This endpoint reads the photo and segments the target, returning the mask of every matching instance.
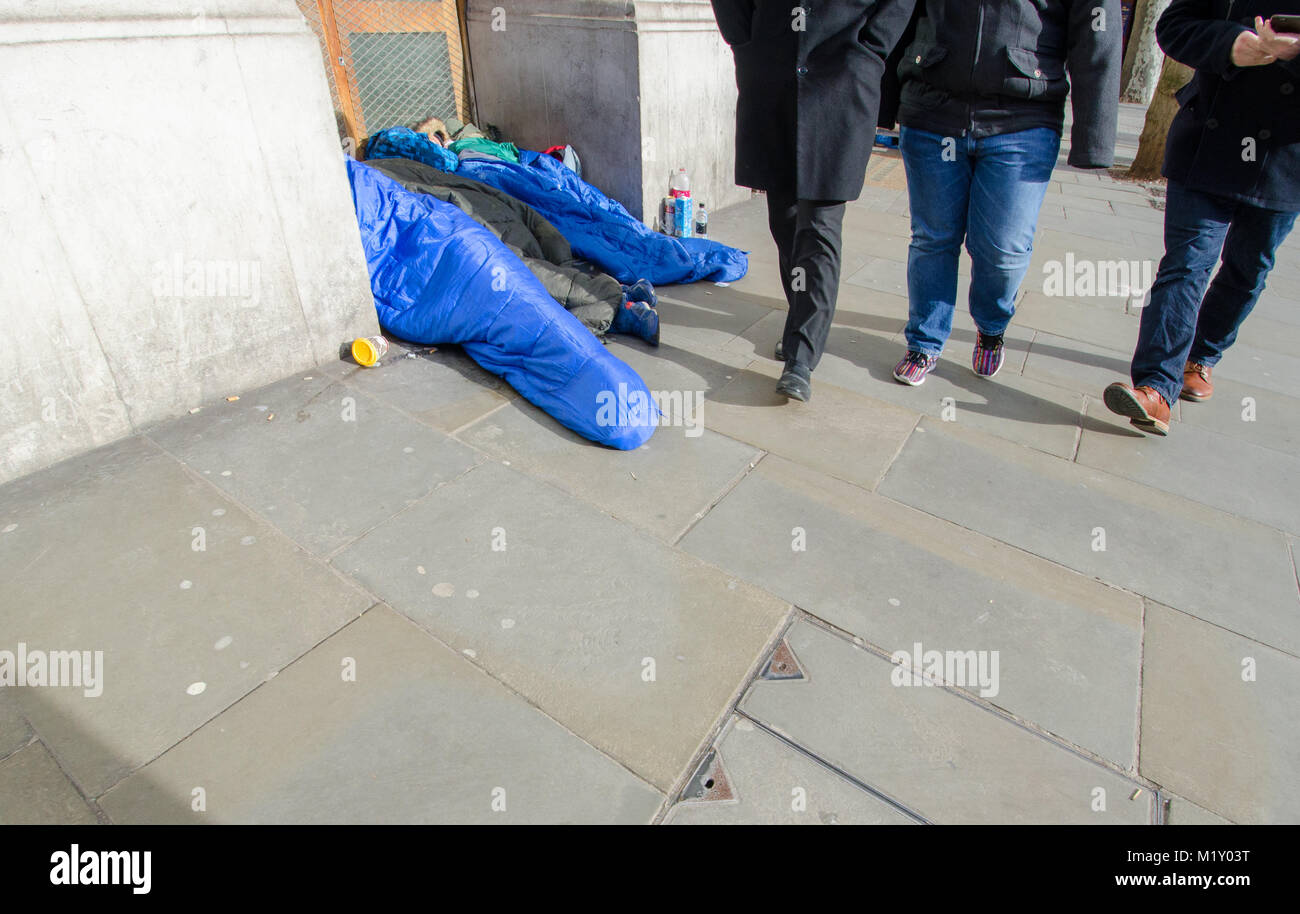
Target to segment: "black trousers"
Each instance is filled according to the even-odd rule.
[[[824,351],[836,307],[841,267],[842,227],[846,202],[798,199],[790,192],[768,190],[767,199],[770,231],[777,246],[782,282],[789,308],[783,338],[784,353],[787,364],[794,362],[810,371],[816,367]]]

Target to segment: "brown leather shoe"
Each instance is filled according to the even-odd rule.
[[[1179,397],[1184,400],[1195,401],[1209,400],[1213,393],[1213,384],[1211,378],[1212,366],[1200,363],[1188,361],[1184,369],[1184,384]]]
[[[1167,435],[1169,430],[1170,407],[1159,393],[1147,386],[1141,386],[1134,388],[1117,381],[1105,389],[1103,398],[1106,406],[1114,413],[1127,417],[1134,426],[1144,431],[1161,436]]]

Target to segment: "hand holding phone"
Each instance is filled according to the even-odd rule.
[[[1280,33],[1273,28],[1269,21],[1257,16],[1255,20],[1255,32],[1244,31],[1239,35],[1234,43],[1231,53],[1232,62],[1239,67],[1265,66],[1280,60],[1291,60],[1300,54],[1300,35]],[[1273,16],[1272,21],[1286,22],[1290,18],[1300,20],[1300,16]]]

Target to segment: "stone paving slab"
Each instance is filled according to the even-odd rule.
[[[1134,245],[1131,250],[1120,252],[1120,256],[1127,255],[1129,259],[1137,258],[1151,262],[1153,271],[1157,268],[1165,252],[1163,226],[1154,224],[1148,225],[1134,221],[1129,224],[1134,238]]]
[[[1088,750],[1129,768],[1135,766],[1142,610],[1140,599],[946,522],[776,458],[768,457],[683,540],[682,547],[788,600],[808,612],[888,652],[911,651],[918,641],[927,649],[999,651],[999,692],[989,701]],[[803,530],[803,552],[792,548],[794,530]]]
[[[882,276],[901,276],[904,282],[901,293],[906,295],[906,263],[909,255],[910,241],[910,232],[893,234],[876,227],[852,237],[845,237],[844,245],[856,255],[861,255],[864,259],[859,263],[846,261],[841,270],[841,281],[842,285],[857,273],[865,271],[875,263]],[[971,268],[970,256],[963,251],[958,264],[958,277],[969,277]],[[852,270],[843,268],[852,265]],[[888,263],[879,264],[882,260]]]
[[[871,334],[832,333],[826,353],[814,377],[814,395],[819,380],[856,393],[941,418],[946,413],[957,423],[985,429],[1030,447],[1063,457],[1073,456],[1084,404],[1082,396],[1055,386],[1005,373],[992,380],[977,377],[967,363],[943,359],[921,387],[907,387],[892,379],[893,368],[906,347]]]
[[[863,287],[895,296],[904,297],[908,296],[907,266],[905,261],[873,256],[860,268],[851,272],[844,272],[842,282]],[[969,277],[964,284],[959,281],[958,292],[958,301],[964,301],[963,286],[969,288]]]
[[[762,245],[772,243],[768,226],[766,198],[756,194],[747,201],[710,213],[709,226],[709,238],[752,252],[760,250]]]
[[[975,376],[969,365],[969,352],[974,340],[974,331],[960,328],[961,317],[954,322],[953,343],[937,368],[918,389],[901,385],[892,378],[893,367],[906,349],[904,342],[889,332],[902,324],[879,318],[863,318],[841,311],[829,337],[826,355],[814,374],[814,400],[821,385],[829,384],[874,400],[882,400],[903,408],[942,418],[946,410],[958,420],[1062,457],[1073,457],[1085,400],[1081,395],[1014,374],[1029,348],[1032,331],[1009,330],[1007,367],[992,381]],[[726,345],[728,350],[768,359],[784,325],[784,314],[772,314]]]
[[[389,354],[378,367],[366,369],[342,360],[321,367],[321,372],[346,383],[349,387],[381,400],[423,423],[450,434],[518,396],[508,383],[483,369],[457,346],[443,346],[430,353],[430,347],[392,341]]]
[[[1300,357],[1255,347],[1238,341],[1215,367],[1215,378],[1226,378],[1291,396],[1300,392]]]
[[[847,779],[787,745],[746,718],[733,715],[716,747],[735,799],[727,800],[678,802],[670,811],[663,824],[691,825],[909,825],[917,822]]]
[[[863,189],[861,195],[857,200],[847,202],[848,207],[855,207],[878,212],[890,212],[891,208],[897,201],[906,199],[906,188],[872,184],[870,181]],[[873,157],[877,156],[881,150],[877,147],[873,152]]]
[[[1277,320],[1252,311],[1251,315],[1240,327],[1238,340],[1249,348],[1268,350],[1286,355],[1300,351],[1300,324]],[[1300,391],[1290,391],[1294,394]]]
[[[862,266],[854,270],[844,269],[840,295],[845,298],[845,290],[851,290],[856,287],[891,296],[908,299],[907,261],[893,258],[906,258],[906,245],[901,251],[896,248],[890,252],[893,257],[875,256],[868,257]],[[959,311],[967,309],[970,289],[970,263],[966,256],[959,261],[957,282],[954,300]],[[905,242],[895,241],[895,245]]]
[[[1112,200],[1112,208],[1117,215],[1127,220],[1139,223],[1145,223],[1149,225],[1149,231],[1163,235],[1165,216],[1164,210],[1155,208],[1147,201],[1132,202],[1125,200]]]
[[[857,345],[863,336],[870,336],[879,341],[891,342],[906,324],[906,311],[900,317],[863,313],[845,309],[838,311],[828,339],[828,348]],[[775,345],[782,337],[786,319],[786,311],[773,311],[724,346],[725,351],[756,358],[775,361],[774,354]],[[878,298],[895,299],[882,293],[871,293]],[[821,376],[814,372],[814,383]]]
[[[1142,187],[1128,184],[1112,183],[1086,185],[1074,183],[1060,182],[1053,180],[1049,186],[1049,193],[1064,194],[1072,198],[1088,198],[1151,208],[1147,201],[1151,199],[1150,194]]]
[[[915,432],[877,490],[882,494],[1112,584],[1120,586],[1293,653],[1300,652],[1300,603],[1285,537],[1277,531],[1106,473],[1050,458],[985,435],[925,419]],[[1105,551],[1096,551],[1099,527],[1105,532]]]
[[[1112,204],[1111,200],[1096,194],[1104,188],[1100,187],[1090,188],[1095,192],[1091,194],[1080,194],[1065,190],[1069,185],[1062,184],[1062,188],[1064,200],[1064,207],[1067,214],[1072,210],[1079,212],[1091,212],[1111,215],[1115,215],[1116,211]],[[1075,188],[1082,185],[1074,185]]]
[[[638,340],[613,336],[608,343],[609,352],[637,371],[651,391],[683,391],[713,393],[726,385],[751,361],[750,357],[724,349],[709,349],[700,351],[663,344],[652,349]],[[783,321],[786,312],[768,312]]]
[[[243,504],[266,516],[291,538],[319,556],[329,554],[478,462],[481,458],[464,445],[374,399],[368,398],[317,373],[294,377],[243,395],[237,403],[223,403],[151,430],[149,436],[170,453]]]
[[[117,823],[392,823],[645,823],[653,817],[663,798],[656,790],[567,731],[388,608],[379,605],[323,643],[242,702],[106,794],[100,804]],[[194,811],[194,788],[203,788],[206,810]],[[356,680],[343,678],[349,660]]]
[[[1152,792],[1145,790],[1130,801],[1137,784],[944,689],[926,686],[896,686],[890,683],[895,668],[890,662],[803,621],[791,628],[786,640],[809,678],[803,681],[755,681],[739,709],[804,748],[932,822],[955,824],[993,823],[1142,824],[1152,821]],[[1105,811],[1093,811],[1098,799],[1104,799]]]
[[[1300,326],[1300,302],[1297,298],[1300,294],[1293,288],[1284,291],[1278,288],[1276,283],[1271,283],[1271,287],[1266,287],[1246,323],[1248,326],[1255,317],[1262,317],[1294,326]]]
[[[150,443],[137,437],[87,454],[6,486],[0,493],[0,526],[17,525],[0,539],[0,579],[7,582],[0,615],[6,650],[16,650],[18,641],[40,651],[102,651],[102,694],[87,697],[84,687],[14,688],[12,697],[67,772],[93,797],[177,742],[372,604],[372,599],[313,560],[269,526],[253,518],[211,486],[195,478]]]
[[[35,742],[0,762],[0,825],[95,825],[99,820],[93,810],[59,768],[57,763],[41,743]]]
[[[787,310],[788,306],[781,281],[775,248],[769,238],[765,245],[749,256],[748,271],[745,277],[726,286],[711,285],[713,289],[728,289],[733,294],[745,296],[745,301],[770,309]],[[670,298],[678,290],[689,290],[691,286],[674,286],[660,289],[661,302],[666,293]],[[847,257],[852,258],[858,256],[851,253]]]
[[[1078,341],[1118,353],[1124,353],[1130,361],[1137,340],[1140,318],[1138,313],[1126,313],[1123,302],[1116,299],[1107,299],[1104,303],[1048,296],[1033,291],[1025,293],[1018,304],[1015,320],[1017,325],[1074,341]],[[1122,380],[1128,377],[1127,363],[1122,374],[1116,374],[1110,380]]]
[[[1039,331],[1029,348],[1023,371],[1025,377],[1043,381],[1098,398],[1111,382],[1128,379],[1131,354],[1085,342]]]
[[[693,405],[687,412],[692,427],[660,427],[646,444],[632,451],[613,453],[562,427],[538,408],[521,401],[493,414],[461,433],[464,441],[523,472],[564,489],[576,497],[649,532],[665,542],[674,542],[688,526],[726,491],[760,454],[758,449],[708,430],[704,425],[710,410]],[[703,392],[689,391],[692,405],[702,402]]]
[[[1091,212],[1083,208],[1065,204],[1065,220],[1059,226],[1054,226],[1055,230],[1072,235],[1108,242],[1115,245],[1121,250],[1132,247],[1135,243],[1132,231],[1119,225],[1121,221],[1114,215]]]
[[[1090,401],[1088,413],[1100,423],[1110,423],[1136,437],[1130,438],[1084,429],[1076,462],[1110,472],[1148,486],[1289,532],[1300,534],[1300,457],[1255,445],[1238,438],[1180,422],[1165,438],[1150,437],[1133,429],[1126,419],[1112,414],[1101,401]],[[1189,404],[1183,413],[1190,412],[1203,404]],[[1250,485],[1242,485],[1243,477],[1250,480]]]
[[[1300,659],[1157,604],[1148,604],[1144,664],[1141,763],[1142,774],[1214,813],[1240,823],[1300,823],[1300,736],[1295,725],[1295,709],[1300,706]]]
[[[827,474],[873,489],[920,417],[917,413],[855,394],[825,383],[817,383],[811,400],[805,404],[790,400],[774,388],[782,367],[772,360],[756,360],[708,400],[705,418],[709,428],[767,451],[793,459]]]
[[[1170,796],[1164,824],[1171,825],[1232,825],[1232,822],[1180,797]]]
[[[32,737],[32,731],[23,717],[12,694],[12,689],[7,687],[0,690],[0,760],[26,745]],[[12,645],[0,649],[15,650]]]
[[[1134,246],[1123,237],[1092,236],[1084,233],[1077,233],[1071,228],[1040,225],[1034,241],[1031,264],[1025,280],[1026,288],[1032,288],[1045,278],[1044,263],[1053,260],[1065,262],[1068,255],[1073,255],[1076,264],[1084,260],[1107,261],[1126,255],[1131,259]],[[1114,221],[1116,217],[1107,217],[1096,214],[1079,214],[1079,218],[1089,218],[1104,226]]]
[[[358,578],[393,606],[456,650],[472,652],[475,662],[584,738],[665,791],[670,790],[787,614],[788,604],[575,501],[572,497],[506,467],[487,463],[396,518],[381,525],[333,560],[340,569]]]
[[[859,329],[893,336],[903,331],[909,318],[909,301],[906,294],[892,294],[856,284],[845,282],[840,286],[833,328]]]
[[[778,304],[784,309],[784,300],[777,291],[777,298],[763,297],[735,286],[704,288],[709,284],[698,284],[690,286],[678,286],[660,291],[658,310],[661,318],[661,344],[700,351],[704,349],[722,349],[726,343],[772,312]]]

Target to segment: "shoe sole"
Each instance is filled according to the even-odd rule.
[[[782,394],[791,399],[807,403],[810,398],[810,392],[806,397],[802,391],[797,391],[781,385],[778,385],[776,389],[778,393]]]
[[[917,387],[923,384],[928,374],[923,376],[918,380],[914,381],[908,378],[901,376],[896,372],[893,375],[894,379],[899,382],[908,386]]]
[[[1144,431],[1161,436],[1167,436],[1169,429],[1168,423],[1155,419],[1150,415],[1129,389],[1120,385],[1113,385],[1105,389],[1103,399],[1105,404],[1113,413],[1129,418],[1132,425]]]
[[[1212,391],[1210,394],[1200,395],[1193,394],[1188,392],[1184,389],[1180,394],[1180,399],[1191,402],[1204,402],[1212,397]]]

